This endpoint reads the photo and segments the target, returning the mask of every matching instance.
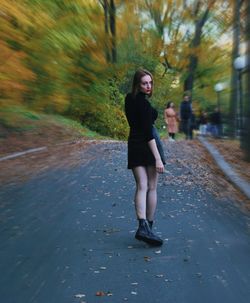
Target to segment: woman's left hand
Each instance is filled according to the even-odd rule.
[[[161,159],[157,160],[156,161],[156,171],[159,173],[163,173],[164,171],[164,166],[161,160]]]

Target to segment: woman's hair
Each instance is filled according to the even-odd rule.
[[[132,85],[132,94],[134,98],[136,95],[140,90],[141,78],[142,78],[147,75],[149,75],[151,77],[152,83],[152,87],[151,92],[149,96],[153,95],[152,94],[153,88],[153,78],[152,74],[148,71],[144,69],[139,69],[135,72]]]
[[[166,108],[168,108],[166,109],[170,108],[171,103],[173,103],[173,101],[169,101],[167,104]]]

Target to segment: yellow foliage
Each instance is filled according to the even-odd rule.
[[[69,103],[69,99],[67,95],[60,94],[60,92],[55,92],[55,93],[49,96],[49,105],[50,103],[52,107],[53,105],[53,110],[55,110],[55,112],[62,113],[67,109]]]
[[[32,14],[31,13],[28,9],[26,3],[25,5],[25,1],[18,0],[12,1],[14,0],[0,0],[0,14],[3,19],[8,20],[11,18],[14,18],[24,26],[31,26],[32,24],[31,18],[30,18]]]

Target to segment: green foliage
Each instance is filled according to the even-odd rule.
[[[40,115],[34,112],[30,112],[28,109],[21,106],[16,106],[6,107],[7,106],[0,108],[0,126],[4,128],[8,129],[11,131],[19,132],[24,131],[31,130],[35,128],[35,126],[33,122],[34,121],[40,120]]]
[[[0,50],[3,55],[4,64],[0,64],[0,101],[22,104],[36,111],[53,114],[60,114],[78,121],[92,129],[110,137],[125,139],[128,133],[128,127],[123,110],[125,94],[131,90],[131,83],[135,70],[142,67],[147,69],[154,75],[155,87],[152,102],[159,112],[158,127],[164,126],[163,113],[166,104],[170,99],[174,102],[177,110],[182,99],[183,87],[189,60],[191,54],[198,55],[199,63],[195,73],[195,82],[193,93],[197,108],[212,108],[216,103],[216,95],[213,88],[217,81],[229,82],[230,69],[230,49],[217,45],[218,35],[226,31],[230,24],[231,9],[229,3],[226,7],[221,5],[222,1],[217,1],[204,28],[201,44],[195,49],[191,47],[196,18],[194,14],[196,1],[189,1],[184,11],[182,1],[116,1],[116,41],[117,61],[115,65],[106,61],[106,49],[111,49],[110,30],[105,30],[104,21],[104,13],[101,1],[83,0],[70,1],[66,0],[18,0],[13,3],[7,0],[0,0],[3,13],[0,17]],[[27,119],[39,120],[40,115],[28,113]],[[202,9],[198,16],[203,13],[204,9],[209,1],[205,1],[197,9]],[[225,96],[222,100],[224,111],[228,110],[227,99]],[[1,122],[12,127],[11,122],[5,117]],[[225,11],[229,11],[230,15],[226,16]]]
[[[42,113],[39,113],[32,111],[26,107],[20,106],[6,106],[0,108],[0,123],[1,135],[0,137],[4,137],[8,133],[14,134],[16,133],[19,135],[21,132],[24,136],[31,132],[36,136],[44,136],[49,132],[53,135],[57,135],[64,136],[69,138],[74,136],[79,137],[83,136],[87,138],[93,138],[97,139],[102,138],[106,138],[88,128],[83,126],[78,122],[74,120],[64,117],[60,115],[50,115]],[[56,141],[60,140],[60,138],[50,138]],[[66,135],[70,133],[70,136]]]
[[[109,136],[118,139],[126,139],[128,135],[128,127],[127,123],[126,118],[123,111],[113,105],[103,104],[100,105],[93,111],[86,112],[81,118],[81,122],[93,130],[105,136]]]

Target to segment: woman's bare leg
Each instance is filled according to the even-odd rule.
[[[146,217],[148,221],[152,221],[154,220],[154,216],[157,204],[157,190],[158,174],[155,168],[156,167],[150,166],[146,168],[147,174],[148,184],[148,188],[146,200]]]
[[[141,240],[151,245],[157,246],[161,246],[163,244],[163,240],[153,233],[149,225],[147,220],[153,219],[157,201],[156,196],[156,191],[157,181],[158,175],[155,167],[137,167],[133,168],[133,172],[136,183],[135,204],[136,214],[139,222],[139,226],[135,236],[136,240]]]
[[[138,219],[146,219],[146,213],[147,205],[146,203],[147,199],[148,183],[148,179],[146,167],[139,166],[132,169],[133,173],[136,183],[136,189],[134,201],[135,201],[135,206],[136,214]]]

